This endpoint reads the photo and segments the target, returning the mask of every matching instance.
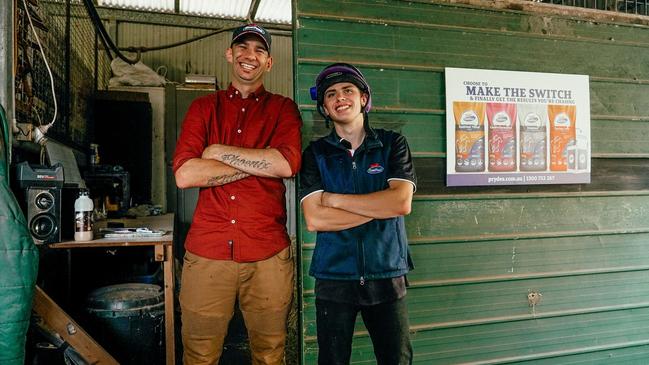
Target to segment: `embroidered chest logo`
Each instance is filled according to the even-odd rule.
[[[382,166],[378,163],[374,163],[370,164],[367,170],[367,173],[370,174],[378,174],[384,171],[384,167]]]

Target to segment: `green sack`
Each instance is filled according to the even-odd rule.
[[[8,126],[4,110],[0,105],[0,124],[2,135],[2,151],[0,163],[0,364],[7,365],[24,365],[26,335],[31,314],[32,302],[38,267],[38,251],[29,232],[26,220],[9,186],[8,135]]]

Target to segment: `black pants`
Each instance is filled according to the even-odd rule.
[[[316,299],[317,329],[317,336],[319,348],[318,365],[347,365],[350,361],[353,332],[357,314],[360,310],[365,325],[370,335],[378,365],[407,365],[412,364],[412,349],[409,336],[409,326],[407,308],[405,297],[394,301],[370,306],[361,306]]]

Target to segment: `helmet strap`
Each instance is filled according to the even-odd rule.
[[[366,132],[366,133],[370,134],[371,132],[371,130],[369,124],[369,118],[368,113],[364,111],[363,114],[364,120],[363,125]]]

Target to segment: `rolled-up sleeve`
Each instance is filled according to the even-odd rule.
[[[173,171],[174,173],[187,161],[194,158],[200,158],[207,144],[208,134],[208,125],[210,117],[210,113],[203,108],[203,99],[196,99],[190,106],[182,123],[181,132],[176,144],[173,159]]]
[[[288,163],[291,169],[293,177],[299,171],[301,162],[301,133],[302,121],[296,104],[290,99],[286,98],[281,108],[279,115],[279,120],[270,143],[270,147],[276,149],[281,153]]]

